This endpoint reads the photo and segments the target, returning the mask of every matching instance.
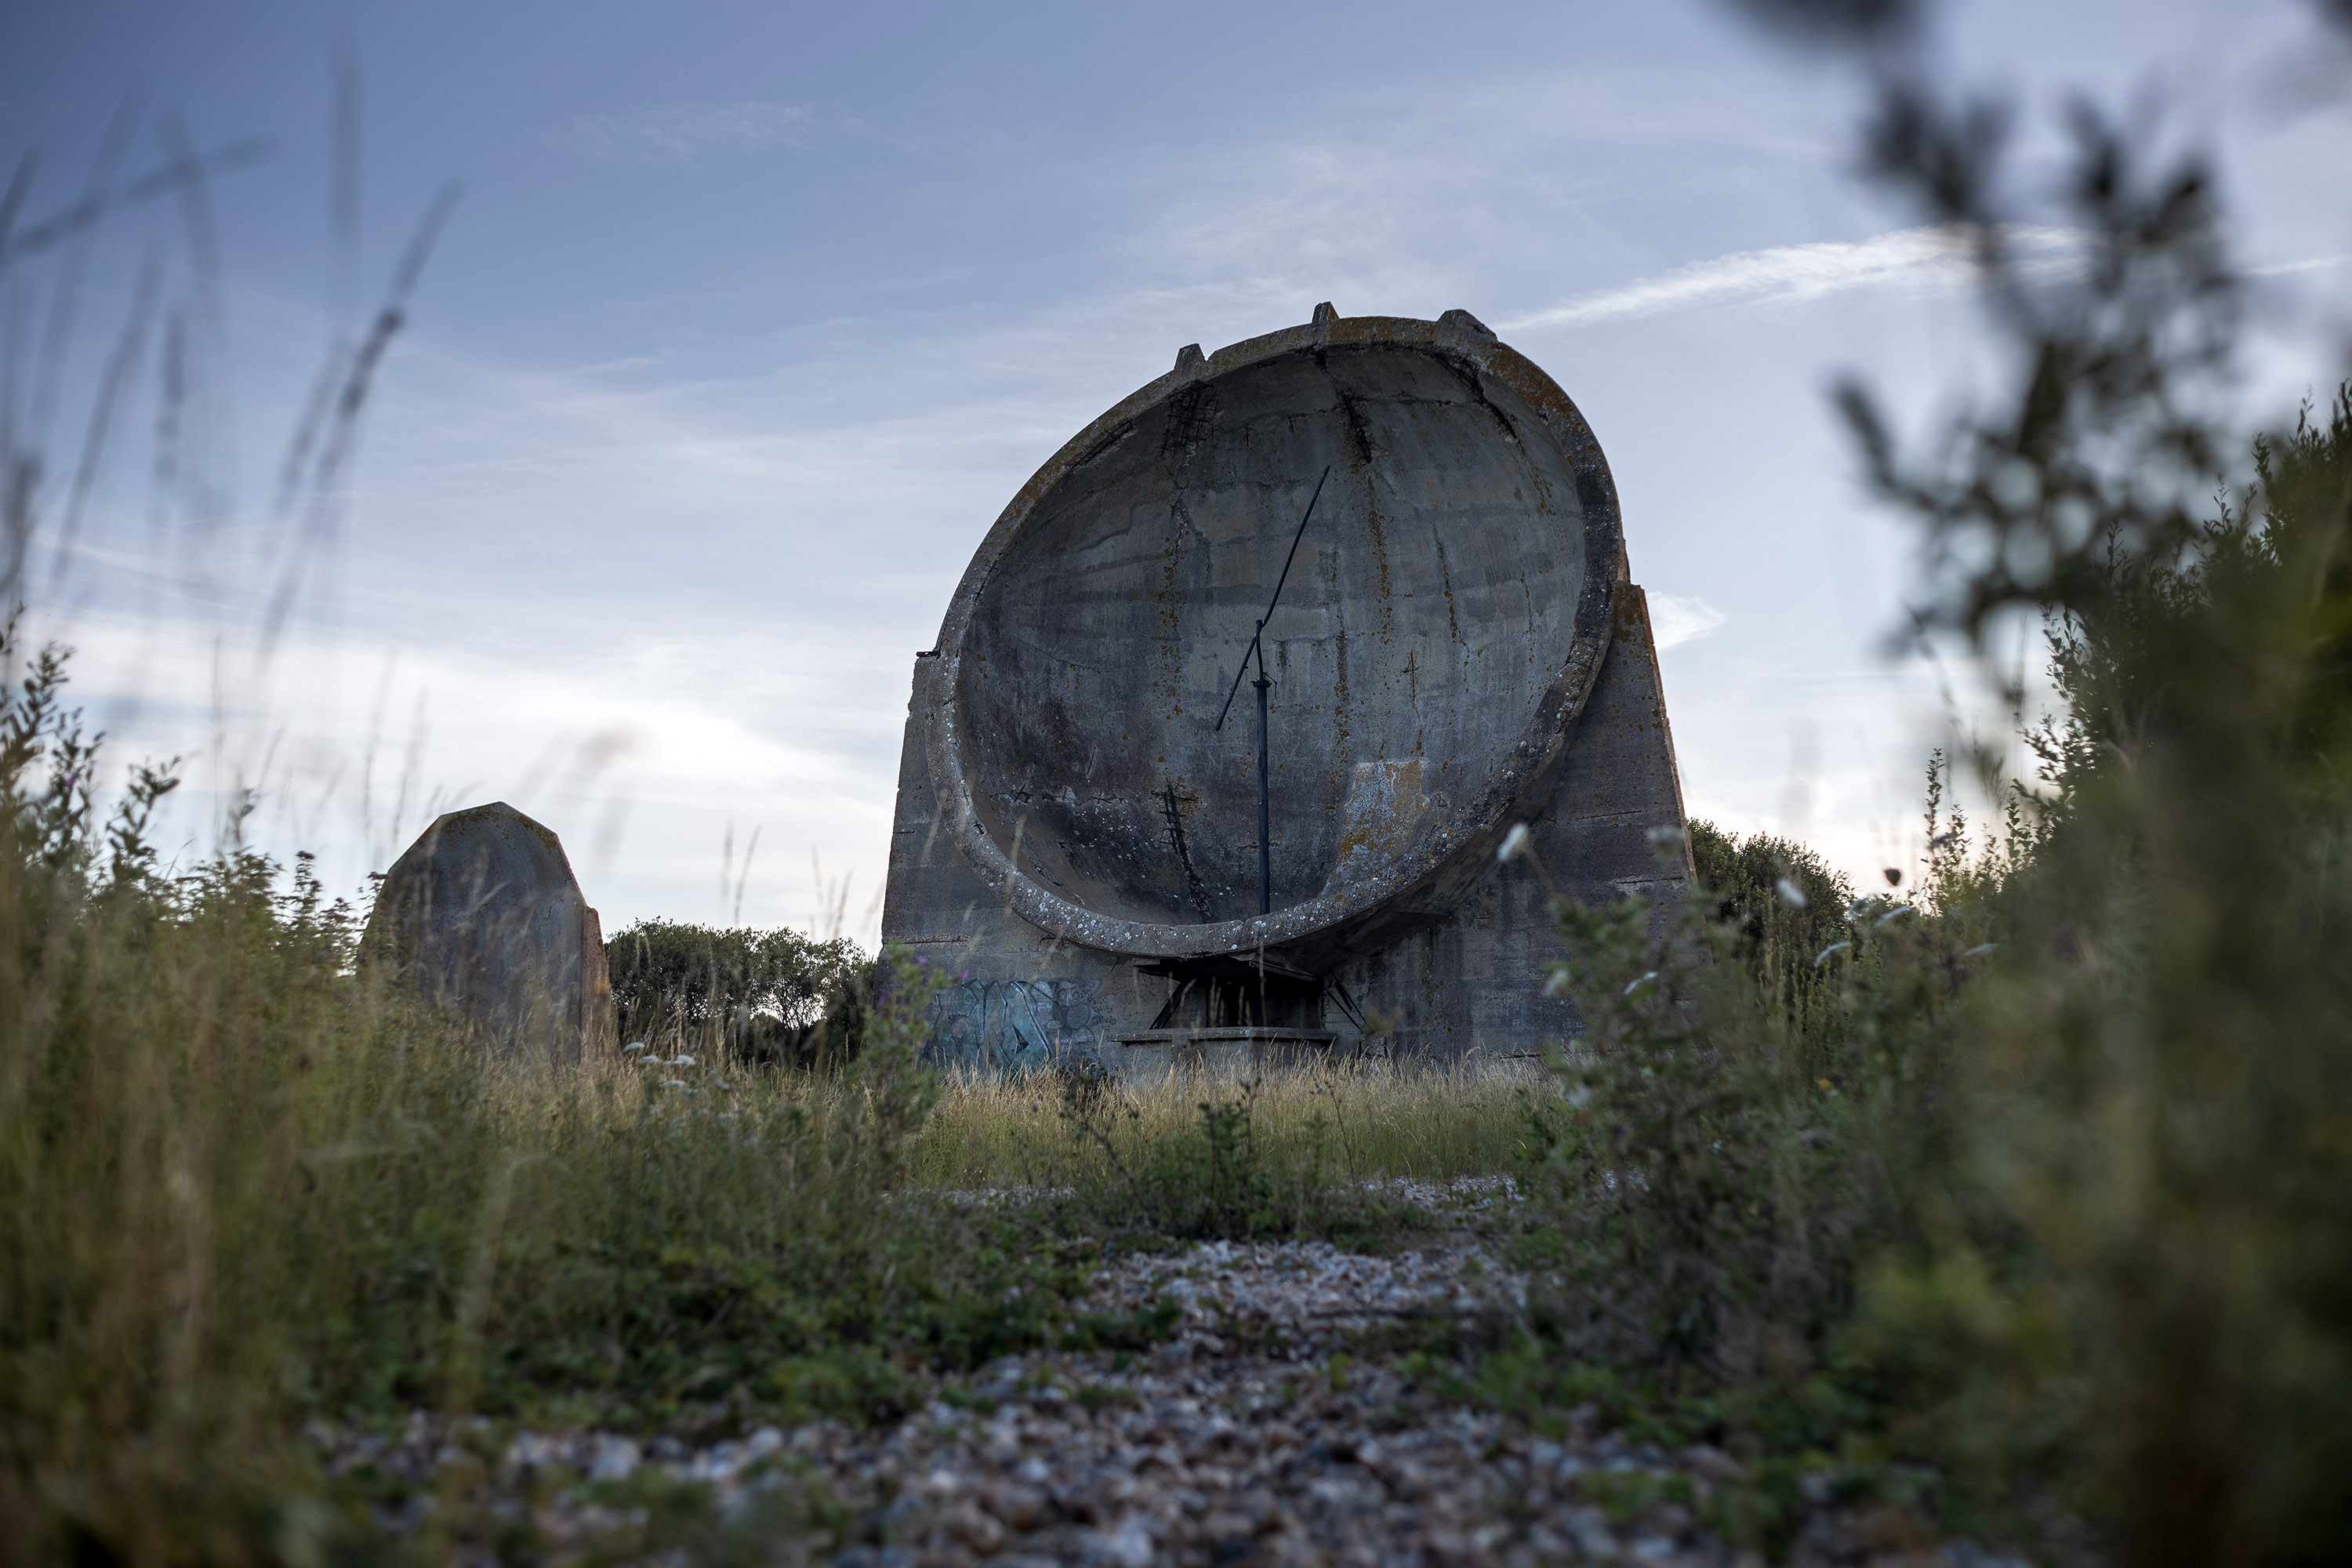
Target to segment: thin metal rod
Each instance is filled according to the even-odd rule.
[[[1261,647],[1258,678],[1253,684],[1257,695],[1258,731],[1257,809],[1258,824],[1260,914],[1270,914],[1270,810],[1268,728],[1267,720],[1270,680],[1265,675]]]
[[[1328,465],[1320,476],[1299,524],[1265,616],[1259,620],[1249,647],[1245,648],[1233,684],[1212,731],[1220,731],[1254,653],[1258,656],[1261,678],[1264,673],[1262,638],[1264,626],[1269,622],[1278,602],[1298,547],[1330,470]]]

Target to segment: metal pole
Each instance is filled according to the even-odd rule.
[[[1263,642],[1263,630],[1277,605],[1302,538],[1330,471],[1328,465],[1319,478],[1302,517],[1268,605],[1266,616],[1257,621],[1253,638],[1237,668],[1235,679],[1212,731],[1220,731],[1254,653],[1257,658],[1258,679],[1253,683],[1258,695],[1258,826],[1260,872],[1260,914],[1270,914],[1270,822],[1267,723],[1267,693],[1271,683],[1265,673]]]
[[[1260,914],[1270,913],[1270,821],[1267,710],[1270,681],[1264,672],[1264,662],[1261,649],[1259,677],[1253,683],[1257,695],[1258,722],[1258,815]]]
[[[1238,691],[1242,678],[1246,672],[1252,653],[1259,656],[1260,671],[1263,676],[1262,633],[1276,605],[1307,522],[1311,517],[1329,471],[1327,465],[1304,513],[1269,604],[1265,618],[1258,620],[1256,632],[1237,668],[1236,676],[1213,730],[1219,732]]]

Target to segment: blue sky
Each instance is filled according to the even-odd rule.
[[[1691,810],[1730,826],[1803,836],[1857,875],[1916,856],[1918,768],[1953,725],[1998,728],[1966,675],[1879,656],[1909,579],[1907,536],[1864,501],[1822,391],[1841,369],[1868,373],[1916,419],[1986,367],[1971,314],[1937,244],[1852,176],[1853,84],[1707,4],[1085,6],[21,5],[0,26],[0,156],[41,150],[34,217],[70,201],[123,104],[137,106],[126,170],[155,164],[175,121],[203,148],[260,134],[270,155],[209,184],[217,282],[193,269],[188,213],[169,202],[120,215],[101,230],[47,446],[66,464],[150,253],[166,301],[187,300],[199,416],[175,490],[156,500],[157,334],[76,540],[37,577],[36,626],[79,647],[84,692],[124,753],[182,753],[192,781],[174,830],[196,853],[233,787],[260,787],[249,835],[274,851],[312,847],[341,886],[384,864],[438,807],[504,797],[558,828],[608,925],[644,915],[829,926],[813,850],[854,934],[872,929],[913,651],[927,647],[971,549],[1036,463],[1174,356],[1303,321],[1318,300],[1353,315],[1471,310],[1550,372],[1586,413],[1612,460],[1635,570],[1669,629],[1664,674]],[[2037,113],[2067,84],[2162,98],[2178,132],[2214,149],[2249,262],[2272,268],[2248,405],[2278,411],[2343,368],[2352,115],[2305,89],[2345,65],[2296,5],[1979,4],[1952,6],[1937,47],[1958,70],[2007,83]],[[274,476],[328,345],[360,330],[420,216],[451,179],[465,187],[375,384],[352,487],[275,658],[256,674],[255,627],[289,556]],[[331,125],[339,49],[362,82],[356,232],[335,218]],[[22,321],[48,321],[59,255],[11,268]]]

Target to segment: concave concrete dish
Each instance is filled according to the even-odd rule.
[[[972,865],[1019,915],[1067,940],[1112,952],[1176,957],[1257,949],[1328,952],[1467,883],[1515,817],[1541,807],[1608,642],[1622,531],[1607,463],[1581,415],[1549,377],[1461,310],[1439,321],[1334,317],[1323,308],[1313,322],[1180,363],[1083,430],[1028,481],[976,553],[945,618],[925,744],[944,818]],[[1221,731],[1213,727],[1319,473],[1331,474],[1265,637],[1271,691],[1273,913],[1258,917],[1255,695],[1245,680]]]

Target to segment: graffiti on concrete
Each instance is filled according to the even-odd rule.
[[[929,1054],[938,1064],[998,1073],[1040,1068],[1072,1058],[1098,1058],[1104,1043],[1104,1017],[1092,1002],[1103,983],[1098,979],[967,981],[946,987],[932,1003]]]

